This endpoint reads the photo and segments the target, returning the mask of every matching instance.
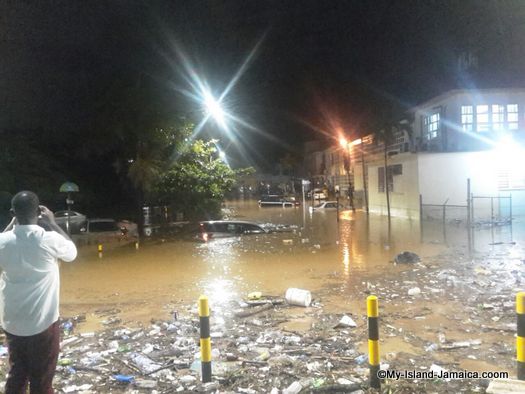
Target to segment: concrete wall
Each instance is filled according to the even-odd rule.
[[[417,154],[406,153],[395,155],[388,159],[388,165],[402,164],[402,175],[394,175],[394,189],[390,194],[391,216],[413,219],[419,219],[419,196],[418,173],[418,158]],[[379,180],[378,179],[378,168],[383,167],[383,163],[378,157],[375,161],[367,163],[368,179],[368,195],[370,212],[380,214],[387,215],[386,193],[378,191]],[[362,172],[356,168],[356,185],[358,179],[362,177]],[[362,187],[362,180],[359,185]]]
[[[471,179],[471,193],[475,196],[507,196],[512,195],[512,209],[514,217],[525,215],[525,190],[498,190],[498,172],[501,167],[503,158],[496,151],[483,151],[481,152],[428,153],[419,153],[419,190],[422,195],[424,204],[443,204],[448,199],[447,205],[467,205],[467,179]],[[489,220],[492,215],[496,218],[510,216],[509,200],[474,199],[474,220]],[[461,212],[457,211],[456,215],[461,216]]]
[[[471,178],[471,192],[476,195],[494,196],[498,195],[497,178],[497,172],[492,152],[486,151],[482,152],[462,152],[440,153],[419,153],[419,188],[424,204],[443,204],[448,198],[448,204],[457,205],[467,205],[467,179]]]

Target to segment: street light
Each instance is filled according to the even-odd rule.
[[[220,101],[215,99],[211,93],[207,90],[203,90],[203,98],[204,104],[208,114],[216,120],[216,121],[222,128],[226,128],[225,113],[221,105]]]
[[[353,189],[350,176],[350,149],[349,151],[350,143],[344,137],[340,137],[339,141],[345,152],[348,156],[348,164],[345,168],[347,173],[348,187],[348,194],[352,208],[353,211],[355,211],[354,203],[353,198]]]
[[[72,182],[65,182],[60,186],[59,191],[60,192],[67,193],[66,201],[68,212],[66,218],[67,218],[66,225],[66,229],[68,234],[70,234],[70,221],[71,207],[74,203],[73,199],[71,197],[71,193],[74,193],[79,192],[79,186]]]
[[[347,141],[345,137],[340,137],[339,141],[341,146],[345,149],[348,154],[350,159],[350,149],[355,146],[360,145],[360,149],[362,165],[363,188],[364,194],[364,201],[367,214],[369,213],[368,194],[365,169],[366,170],[364,155],[363,142],[361,138],[356,139],[350,142]],[[352,208],[355,212],[355,210],[353,203],[353,191],[350,189],[350,193],[349,195],[351,202]],[[349,188],[351,189],[350,181],[349,167],[347,171],[349,182]]]

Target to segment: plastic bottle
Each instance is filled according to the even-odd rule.
[[[72,332],[73,328],[73,324],[71,321],[67,321],[63,323],[62,326],[64,334],[64,335],[68,335]]]
[[[130,383],[134,380],[134,376],[130,375],[124,375],[118,374],[120,375],[114,375],[113,377],[118,381],[124,383]]]
[[[283,390],[283,394],[295,394],[299,393],[302,389],[303,388],[301,384],[297,381],[295,381],[289,386],[285,389]]]

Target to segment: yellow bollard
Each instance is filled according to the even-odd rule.
[[[102,244],[98,244],[98,257],[101,258],[103,257],[103,246]]]
[[[371,295],[367,297],[368,334],[369,369],[370,371],[369,383],[371,388],[380,388],[381,384],[378,374],[380,367],[379,344],[379,325],[378,300],[376,296]]]
[[[516,298],[517,326],[516,350],[517,368],[517,376],[518,380],[525,380],[525,292],[518,292]]]
[[[137,249],[138,251],[139,247],[139,242],[137,242],[139,241],[135,242],[135,249]]]
[[[211,345],[210,330],[209,311],[208,298],[202,294],[199,299],[200,334],[201,365],[202,379],[203,383],[211,382],[212,377],[211,358]]]

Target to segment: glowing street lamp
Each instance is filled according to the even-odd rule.
[[[222,108],[220,101],[216,100],[211,93],[207,89],[203,93],[203,99],[206,110],[209,115],[214,118],[217,123],[223,128],[226,128],[225,116],[225,112]]]
[[[348,142],[345,137],[340,137],[339,142],[342,148],[347,149],[348,145]]]
[[[365,168],[364,152],[362,139],[360,138],[354,140],[349,142],[345,137],[340,137],[339,142],[341,146],[350,157],[350,149],[355,146],[360,145],[361,156],[362,166],[364,199],[367,214],[369,212],[368,199],[368,193],[366,181]],[[350,193],[349,196],[351,200],[352,209],[355,210],[353,203],[353,191],[349,190]],[[349,183],[349,188],[351,187],[350,182],[350,174],[349,172],[350,170],[349,167],[347,171]]]

